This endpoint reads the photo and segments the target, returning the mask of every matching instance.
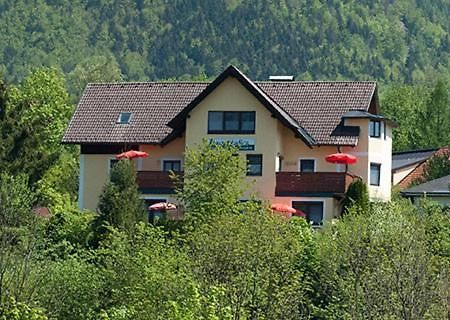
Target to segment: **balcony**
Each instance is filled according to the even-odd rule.
[[[278,172],[276,175],[276,185],[275,196],[322,196],[326,197],[338,195],[342,195],[346,191],[348,186],[353,180],[354,176],[348,173],[342,172]]]
[[[175,188],[170,176],[169,172],[159,171],[137,171],[137,182],[141,193],[148,194],[173,194]]]

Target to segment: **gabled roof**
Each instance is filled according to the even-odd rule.
[[[426,149],[422,150],[417,150],[400,152],[396,152],[392,154],[392,170],[395,171],[395,170],[411,166],[415,164],[419,164],[425,161],[431,157],[439,149]]]
[[[353,110],[368,111],[371,104],[376,100],[376,82],[253,82],[235,67],[231,66],[211,83],[201,82],[169,82],[89,84],[86,88],[64,136],[63,143],[87,144],[110,144],[126,143],[159,144],[164,143],[182,133],[185,124],[184,119],[189,111],[193,108],[223,81],[228,76],[235,77],[248,90],[278,119],[309,145],[357,145],[359,131],[342,125],[342,116],[347,112]],[[118,124],[117,120],[121,112],[129,112],[133,114],[129,124]]]
[[[185,120],[189,112],[194,108],[226,79],[229,77],[234,77],[249,91],[273,114],[286,126],[292,130],[293,130],[296,135],[304,140],[307,145],[311,145],[316,144],[314,140],[298,123],[295,119],[294,119],[274,101],[265,92],[238,69],[231,65],[226,69],[212,82],[190,103],[167,124],[174,129],[184,130]]]
[[[403,191],[400,193],[405,196],[420,196],[424,195],[443,196],[450,196],[449,183],[450,185],[450,175],[449,175],[415,186],[414,186]]]

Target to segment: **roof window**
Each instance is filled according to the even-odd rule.
[[[131,112],[121,112],[118,118],[117,123],[120,124],[129,124],[132,114]]]

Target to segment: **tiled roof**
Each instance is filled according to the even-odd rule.
[[[63,138],[63,143],[158,143],[173,131],[166,124],[205,88],[208,83],[188,82],[182,83],[125,83],[103,84],[91,84],[87,86]],[[132,112],[132,116],[129,124],[116,124],[120,112]]]
[[[174,83],[135,83],[91,84],[87,86],[65,134],[63,139],[63,143],[162,143],[173,131],[167,124],[176,116],[207,87],[209,83],[193,82],[176,82]],[[252,82],[266,95],[286,114],[310,135],[318,145],[323,144],[352,145],[357,143],[357,136],[352,135],[344,136],[331,135],[341,121],[342,114],[350,110],[361,110],[368,111],[376,86],[375,82],[299,82]],[[120,112],[133,112],[130,124],[116,124]]]
[[[316,140],[317,144],[356,144],[358,138],[354,136],[332,136],[331,134],[340,122],[343,114],[350,110],[368,110],[376,86],[376,82],[261,82],[257,84],[276,102],[288,113]]]

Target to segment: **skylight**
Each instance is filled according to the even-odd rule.
[[[130,121],[132,114],[131,112],[121,112],[118,118],[117,123],[120,124],[128,124]]]

